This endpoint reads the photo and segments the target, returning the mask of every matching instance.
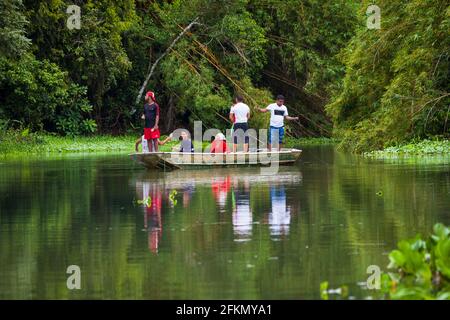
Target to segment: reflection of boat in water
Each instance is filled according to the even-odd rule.
[[[292,165],[298,160],[303,150],[295,149],[283,149],[280,151],[269,151],[262,149],[255,152],[251,152],[245,153],[241,152],[231,153],[205,153],[163,152],[141,153],[135,153],[130,155],[133,159],[148,169],[172,170],[177,169],[186,169],[233,167],[264,166],[271,166],[275,164],[282,165]]]
[[[261,225],[257,228],[268,228],[271,240],[278,241],[284,239],[289,235],[292,218],[299,209],[289,203],[286,190],[295,190],[297,185],[301,184],[302,176],[298,168],[281,168],[277,175],[262,175],[257,168],[238,170],[231,168],[219,168],[213,170],[213,174],[209,171],[202,170],[192,171],[179,170],[170,172],[148,171],[139,173],[137,179],[133,181],[138,197],[148,201],[141,202],[144,209],[144,225],[148,232],[148,246],[152,252],[157,253],[161,238],[164,221],[164,213],[167,208],[178,208],[177,210],[190,210],[191,204],[195,209],[204,208],[210,212],[212,207],[203,207],[203,203],[207,204],[210,201],[205,201],[205,196],[213,197],[217,211],[217,223],[231,223],[235,242],[245,243],[252,240],[255,236],[255,225]],[[170,196],[176,190],[176,200]],[[174,201],[182,205],[181,209],[176,205]],[[196,192],[201,197],[193,197]],[[270,200],[270,208],[268,202],[264,199]],[[257,189],[252,191],[252,187]],[[264,211],[264,215],[259,214]]]
[[[250,168],[246,170],[237,170],[233,168],[218,168],[213,171],[201,170],[189,171],[179,170],[165,173],[148,171],[140,174],[138,178],[139,181],[150,181],[167,189],[176,189],[183,188],[187,185],[211,185],[212,182],[216,181],[220,181],[228,177],[232,177],[234,181],[244,181],[251,184],[262,183],[274,185],[275,184],[292,184],[299,183],[302,179],[302,172],[291,167],[287,172],[281,168],[276,175],[267,175],[261,174],[259,170],[254,168]]]

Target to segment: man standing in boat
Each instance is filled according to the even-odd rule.
[[[289,117],[287,108],[284,104],[285,99],[283,95],[278,95],[275,103],[271,104],[265,108],[258,108],[259,111],[264,113],[270,111],[271,115],[270,121],[270,125],[268,139],[268,150],[271,151],[272,149],[272,143],[277,143],[273,140],[278,136],[278,144],[279,142],[278,150],[281,150],[284,136],[284,120],[298,120],[298,117]]]
[[[236,104],[234,104],[231,108],[229,117],[233,124],[233,152],[237,151],[238,140],[238,136],[241,137],[243,136],[244,139],[239,139],[240,141],[244,140],[244,152],[248,152],[248,148],[249,138],[247,134],[248,126],[248,121],[250,117],[250,109],[248,105],[243,102],[243,97],[238,95],[235,99]]]
[[[156,102],[155,95],[153,91],[148,91],[145,97],[146,104],[144,106],[144,112],[141,118],[145,120],[144,134],[144,138],[148,141],[148,148],[150,152],[158,152],[158,142],[160,135],[159,126],[158,128],[160,114],[160,110],[159,106]]]

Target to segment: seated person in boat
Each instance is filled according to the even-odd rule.
[[[210,152],[213,153],[226,153],[230,152],[228,148],[225,136],[221,133],[217,133],[219,134],[216,134],[214,141],[212,142]]]
[[[183,130],[182,130],[180,134],[179,141],[180,139],[180,144],[172,148],[172,152],[184,152],[189,153],[194,152],[194,147],[192,142],[187,131]],[[171,133],[170,136],[160,143],[160,144],[164,144],[168,141],[173,139],[173,134],[175,133]]]
[[[181,140],[179,152],[194,152],[194,147],[192,142],[187,131],[182,131],[181,134]]]
[[[174,146],[172,150],[174,152],[194,152],[194,147],[192,142],[189,137],[189,135],[187,131],[183,130],[180,135],[180,143],[178,146]],[[142,152],[149,152],[149,151],[148,147],[146,147],[148,143],[146,139],[144,134],[142,137],[137,140],[135,144],[135,148],[136,152],[139,152],[139,144],[142,144]],[[165,144],[173,139],[173,133],[172,133],[167,137],[161,141],[158,139],[156,139],[157,145],[165,145]]]
[[[265,108],[258,108],[259,111],[264,113],[267,112],[271,113],[270,121],[270,125],[268,137],[268,150],[271,151],[273,142],[274,144],[278,143],[278,150],[281,150],[284,136],[284,120],[298,120],[298,117],[289,117],[287,108],[284,104],[285,99],[283,95],[278,95],[275,103],[271,104]],[[278,134],[278,142],[273,139],[275,139]]]

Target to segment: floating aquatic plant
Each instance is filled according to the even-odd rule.
[[[145,199],[141,200],[137,200],[137,203],[141,205],[145,205],[146,207],[150,207],[152,203],[152,201],[151,196],[149,196]]]
[[[412,239],[399,241],[396,249],[390,252],[389,259],[388,272],[382,273],[381,278],[381,284],[378,298],[395,299],[399,299],[428,300],[432,299],[445,300],[450,300],[450,228],[438,223],[433,227],[433,234],[424,239],[419,235]],[[324,281],[320,286],[321,299],[327,299],[330,292],[328,288],[328,282]],[[337,293],[333,291],[330,293]]]
[[[178,192],[174,189],[170,192],[169,197],[169,199],[174,207],[175,206],[177,205],[177,200],[175,198]]]

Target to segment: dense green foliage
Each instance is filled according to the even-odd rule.
[[[126,78],[132,65],[122,42],[122,35],[133,27],[137,22],[134,1],[83,1],[81,8],[81,29],[70,30],[66,26],[66,21],[69,16],[66,12],[66,8],[74,1],[60,1],[26,1],[27,15],[30,22],[29,35],[33,40],[34,50],[37,57],[41,59],[48,59],[67,71],[72,81],[87,88],[87,95],[94,108],[92,116],[103,131],[110,131],[103,127],[108,124],[101,118],[109,113],[109,117],[117,117],[117,105],[108,106],[107,91],[116,88],[121,80]]]
[[[292,113],[300,116],[300,123],[291,123],[295,128],[294,133],[300,133],[309,136],[319,134],[323,136],[329,136],[331,132],[331,125],[329,119],[324,114],[324,107],[329,97],[330,86],[341,79],[344,71],[343,65],[337,60],[336,56],[353,35],[356,23],[356,8],[357,0],[353,2],[344,0],[332,1],[293,0],[283,1],[265,1],[253,0],[249,5],[258,23],[264,27],[268,43],[266,47],[268,62],[262,70],[261,84],[270,88],[274,93],[283,92],[288,99],[287,105],[294,109]]]
[[[4,0],[0,5],[0,119],[6,120],[10,128],[55,132],[60,134],[75,135],[94,133],[138,133],[143,125],[140,117],[142,105],[134,105],[138,92],[151,67],[166,50],[185,26],[198,17],[198,22],[174,46],[156,67],[145,90],[154,90],[164,113],[159,126],[165,134],[177,127],[191,127],[194,120],[202,120],[205,127],[229,128],[228,113],[233,95],[242,94],[252,109],[265,106],[279,93],[285,94],[291,115],[299,115],[300,121],[287,123],[287,136],[331,136],[334,124],[334,135],[342,141],[342,145],[357,151],[378,149],[411,140],[439,136],[448,137],[449,95],[449,7],[442,1],[379,1],[382,17],[380,30],[368,30],[366,26],[368,1],[355,1],[275,0],[198,0],[154,1],[136,0],[114,1],[75,1],[81,7],[81,29],[70,30],[67,26],[69,0]],[[258,128],[268,126],[268,116],[252,111],[251,126]]]
[[[441,224],[434,225],[434,233],[428,238],[424,240],[419,236],[413,239],[400,241],[398,244],[398,249],[392,251],[389,255],[390,265],[387,267],[395,270],[393,272],[383,275],[383,289],[391,299],[433,299],[450,300],[450,229]]]
[[[362,20],[356,35],[342,53],[341,58],[346,67],[345,79],[337,86],[335,95],[327,108],[334,120],[336,136],[342,138],[344,146],[357,151],[363,151],[371,149],[379,149],[415,138],[425,138],[437,135],[442,135],[448,138],[450,130],[449,114],[450,98],[450,66],[450,33],[450,7],[448,2],[438,0],[428,1],[397,1],[381,0],[376,3],[382,9],[381,30],[368,30]],[[365,1],[360,10],[365,10],[371,1]]]
[[[46,58],[38,59],[29,49],[31,41],[25,35],[26,31],[25,26],[29,24],[23,12],[23,7],[21,0],[5,0],[0,6],[0,38],[1,42],[0,61],[0,118],[3,127],[7,125],[11,128],[38,130],[46,130],[66,134],[75,135],[95,132],[97,124],[87,116],[92,108],[86,96],[86,89],[69,78],[67,73],[57,64],[50,61]]]
[[[133,102],[150,66],[167,48],[183,27],[199,16],[199,24],[180,40],[158,66],[147,88],[156,91],[158,100],[165,112],[161,125],[165,132],[177,126],[190,126],[194,120],[202,120],[206,127],[229,128],[227,117],[233,94],[241,93],[252,108],[268,104],[277,93],[284,93],[288,98],[288,104],[293,113],[303,116],[301,125],[291,123],[290,133],[294,135],[329,135],[330,123],[323,111],[327,95],[326,88],[342,74],[342,67],[334,57],[350,38],[355,21],[355,11],[347,1],[339,1],[334,4],[322,4],[315,1],[256,1],[244,0],[222,1],[199,0],[191,1],[77,1],[81,8],[81,29],[70,30],[66,27],[68,0],[46,1],[6,0],[0,9],[3,17],[11,17],[1,20],[0,39],[7,44],[1,54],[2,77],[0,81],[2,118],[21,122],[9,125],[22,129],[43,130],[74,135],[92,132],[97,126],[100,132],[125,132],[141,125],[139,108]],[[267,116],[254,113],[250,124],[255,127],[267,126]],[[88,118],[96,121],[87,123]]]
[[[62,71],[57,65],[46,60],[40,61],[30,55],[26,55],[17,62],[11,62],[0,57],[0,81],[2,85],[0,91],[4,93],[0,113],[0,118],[13,119],[18,125],[10,124],[14,127],[23,127],[38,130],[44,129],[61,133],[75,135],[94,132],[97,124],[91,119],[84,118],[84,114],[88,114],[92,108],[85,96],[86,89],[68,80],[66,72]]]
[[[26,36],[25,26],[27,21],[22,12],[23,8],[20,1],[2,1],[0,4],[0,44],[1,42],[0,51],[0,56],[13,57],[22,55],[27,49],[28,51],[31,41]]]

